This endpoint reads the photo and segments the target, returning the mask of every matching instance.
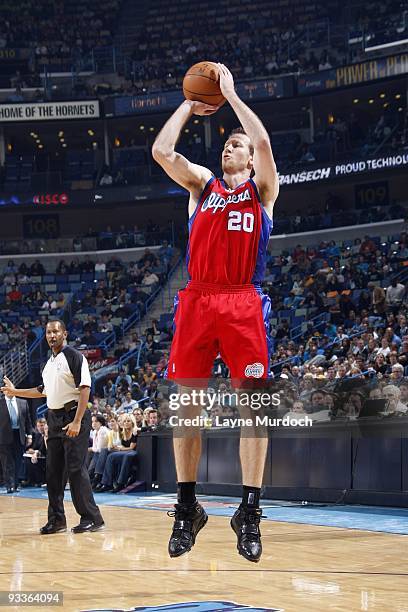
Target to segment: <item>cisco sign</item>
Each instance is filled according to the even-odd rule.
[[[69,196],[65,193],[56,193],[54,194],[44,194],[34,195],[33,200],[33,204],[46,205],[61,205],[69,203]]]

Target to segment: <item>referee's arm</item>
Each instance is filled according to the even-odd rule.
[[[79,390],[79,395],[78,404],[75,415],[74,420],[65,427],[63,429],[68,437],[75,437],[79,435],[81,426],[82,419],[87,408],[87,404],[89,400],[91,384],[91,379],[88,362],[85,357],[77,351],[73,351],[69,352],[65,351],[65,355],[69,363],[70,370],[73,377],[75,387]]]
[[[79,387],[80,394],[78,404],[74,421],[81,423],[84,414],[89,400],[90,392],[90,387],[83,385]]]
[[[76,437],[79,435],[81,426],[82,418],[87,408],[87,404],[89,399],[90,393],[90,387],[83,385],[82,384],[79,388],[80,395],[79,396],[78,406],[75,415],[74,420],[66,426],[62,428],[66,433],[67,437]]]
[[[28,399],[31,398],[37,398],[46,397],[43,386],[36,387],[28,389],[16,389],[13,383],[8,377],[4,376],[4,381],[5,385],[0,388],[1,392],[5,394],[8,397],[12,397],[14,396]]]

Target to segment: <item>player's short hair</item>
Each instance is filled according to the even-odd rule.
[[[246,135],[249,139],[249,137],[245,131],[242,127],[238,127],[238,128],[233,129],[230,133],[227,139],[227,140],[233,136],[236,135]],[[251,141],[249,144],[249,150],[251,155],[255,154],[254,153],[254,147]]]
[[[55,323],[59,323],[60,326],[63,331],[66,331],[66,326],[64,322],[60,319],[52,319],[47,322],[47,326],[50,324]]]

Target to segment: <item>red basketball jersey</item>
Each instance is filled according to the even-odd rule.
[[[212,177],[205,187],[194,212],[189,221],[189,241],[187,255],[187,265],[191,280],[222,285],[239,285],[250,284],[259,285],[263,279],[266,262],[266,252],[273,221],[268,216],[261,203],[255,182],[250,179],[230,190],[223,180]]]

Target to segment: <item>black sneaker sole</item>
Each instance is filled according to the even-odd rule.
[[[104,529],[105,525],[104,523],[100,525],[94,525],[88,529],[79,529],[73,528],[72,527],[71,532],[75,534],[88,533],[99,531]]]
[[[237,542],[237,550],[239,554],[247,560],[254,563],[258,563],[259,562],[261,557],[255,559],[251,557],[246,555],[239,547],[239,545]],[[232,519],[231,518],[230,524],[232,529],[238,538],[238,534],[234,527]]]
[[[179,557],[191,551],[191,550],[194,545],[198,534],[205,526],[208,521],[208,516],[205,512],[203,518],[203,519],[199,526],[193,539],[193,541],[190,547],[180,552],[175,554],[169,552],[169,554],[170,558],[174,558]]]
[[[105,523],[104,523],[100,525],[96,525],[91,528],[90,531],[93,532],[99,531],[104,529],[105,527]]]

